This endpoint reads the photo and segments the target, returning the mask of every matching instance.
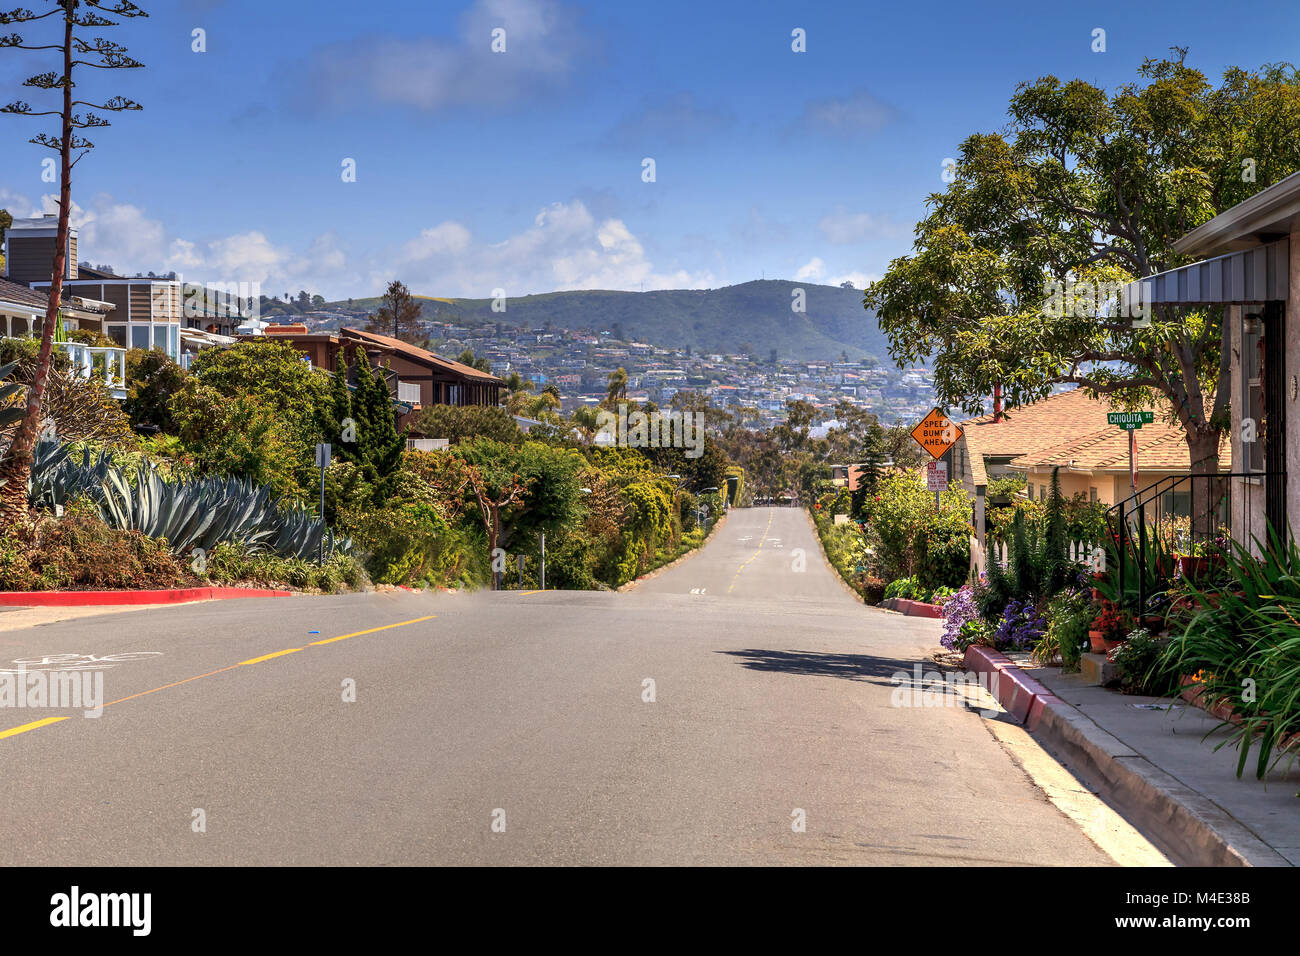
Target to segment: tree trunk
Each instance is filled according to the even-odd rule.
[[[60,199],[52,277],[35,374],[32,383],[27,390],[27,403],[25,415],[0,466],[0,525],[9,526],[25,517],[29,511],[27,489],[40,422],[41,406],[50,365],[55,324],[59,320],[59,305],[65,271],[69,229],[72,128],[72,10],[68,9],[65,19],[63,50],[64,54]]]
[[[1191,529],[1194,540],[1207,541],[1216,537],[1221,524],[1220,515],[1229,484],[1227,479],[1198,477],[1191,480]],[[1187,440],[1191,465],[1190,472],[1194,475],[1217,475],[1220,467],[1219,455],[1221,432],[1215,429],[1193,427],[1188,429]]]

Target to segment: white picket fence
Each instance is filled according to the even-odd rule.
[[[1070,561],[1080,566],[1090,566],[1095,570],[1104,570],[1105,552],[1099,543],[1074,540],[1068,543],[1067,552]],[[989,556],[1002,568],[1006,568],[1009,560],[1009,550],[1006,542],[991,542],[988,547],[988,553],[984,552],[972,538],[972,559],[977,573],[983,573],[987,568],[987,563]]]

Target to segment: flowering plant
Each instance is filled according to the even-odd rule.
[[[1047,623],[1039,613],[1035,605],[1029,601],[1022,602],[1013,599],[1006,605],[1001,619],[994,633],[995,646],[999,649],[1013,649],[1022,650],[1033,646],[1041,639],[1047,628]]]
[[[1103,639],[1109,641],[1115,641],[1122,640],[1132,627],[1132,616],[1110,601],[1103,601],[1103,608],[1093,622],[1092,629],[1101,632]]]
[[[963,627],[967,623],[980,620],[980,613],[975,590],[970,584],[963,586],[943,604],[942,613],[945,621],[944,634],[940,642],[947,650],[962,651],[971,643],[963,638]],[[971,636],[967,630],[965,637]]]

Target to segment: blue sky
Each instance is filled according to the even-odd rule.
[[[1247,13],[1219,3],[783,3],[592,3],[534,0],[320,2],[316,0],[137,0],[152,15],[111,31],[147,69],[88,78],[84,92],[126,93],[146,110],[118,116],[73,176],[83,258],[124,270],[171,270],[202,281],[258,281],[268,295],[305,288],[331,298],[374,294],[395,276],[422,294],[484,297],[499,287],[511,296],[562,289],[716,287],[765,276],[861,285],[907,249],[927,194],[942,188],[941,166],[967,134],[999,129],[1015,83],[1050,73],[1112,86],[1131,79],[1143,58],[1190,46],[1189,62],[1216,79],[1226,66],[1300,60],[1300,4],[1260,2]],[[41,181],[42,149],[25,143],[37,121],[1,116],[0,203],[21,216],[43,207],[56,187]],[[19,95],[22,77],[53,66],[39,54],[3,50],[0,65],[5,101]],[[1091,52],[1092,30],[1106,30],[1106,52]],[[793,29],[806,30],[806,53],[791,51]],[[505,53],[491,52],[492,30],[505,29]],[[343,160],[356,160],[356,182],[342,182]],[[655,159],[656,182],[642,182],[645,157]],[[194,29],[205,30],[206,52],[192,51]]]

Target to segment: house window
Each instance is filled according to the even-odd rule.
[[[1027,483],[1027,489],[1028,497],[1031,501],[1034,500],[1035,494],[1035,486],[1031,483]]]
[[[113,340],[115,344],[121,347],[126,347],[127,343],[127,327],[124,325],[109,325],[107,328],[107,334],[109,338]]]
[[[164,325],[155,325],[153,328],[153,347],[166,353],[168,346],[168,327]]]
[[[136,349],[148,349],[150,346],[150,327],[146,325],[132,325],[130,328],[130,338],[131,348]]]
[[[1089,487],[1089,498],[1090,502],[1095,503],[1098,501],[1098,489],[1095,487]]]

